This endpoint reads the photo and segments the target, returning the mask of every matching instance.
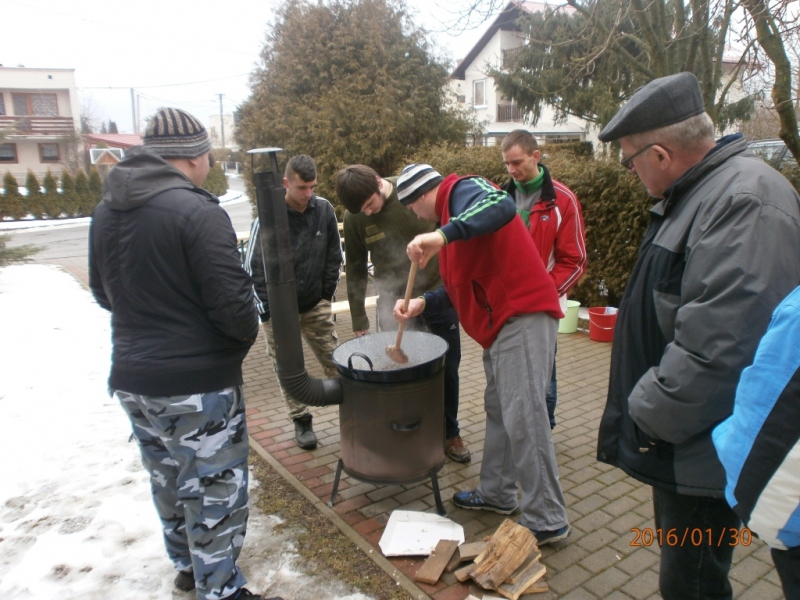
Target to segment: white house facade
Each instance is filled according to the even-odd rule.
[[[506,98],[496,89],[494,81],[487,73],[490,67],[500,68],[516,49],[524,45],[525,41],[515,22],[521,11],[532,13],[542,11],[548,6],[544,3],[523,1],[509,3],[482,37],[459,64],[451,75],[451,89],[457,100],[463,107],[473,109],[482,126],[483,137],[475,142],[484,145],[498,145],[505,135],[515,129],[526,129],[534,134],[540,144],[559,141],[591,141],[597,143],[596,133],[587,122],[577,118],[570,118],[566,122],[556,123],[554,112],[550,107],[545,106],[536,125],[532,124],[528,114],[522,111],[512,98]]]
[[[79,108],[75,84],[74,69],[17,68],[0,67],[0,174],[10,171],[21,184],[30,168],[40,179],[49,170],[56,176],[64,167],[73,167],[78,159],[77,151],[80,127]]]

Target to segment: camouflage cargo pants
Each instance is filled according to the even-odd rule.
[[[331,312],[331,302],[322,299],[315,307],[308,311],[299,315],[301,334],[321,365],[326,378],[335,378],[337,373],[335,364],[330,356],[338,344],[338,336],[335,330]],[[296,419],[309,413],[308,407],[284,391],[281,385],[281,391],[290,419]],[[271,320],[262,323],[267,340],[267,351],[272,360],[273,367],[277,374],[277,365],[275,357],[275,343]]]
[[[115,395],[130,419],[140,448],[143,465],[150,475],[153,500],[161,521],[167,554],[177,570],[194,569],[197,598],[201,600],[218,600],[233,594],[247,582],[236,564],[245,537],[248,514],[248,443],[242,387],[238,386],[217,392],[184,396],[162,397],[138,395],[116,390]]]

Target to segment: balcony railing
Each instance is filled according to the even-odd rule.
[[[497,104],[497,122],[523,122],[524,120],[525,112],[517,104],[512,103],[508,104]]]
[[[15,116],[0,116],[0,131],[4,131],[8,135],[70,135],[75,134],[74,120],[70,117]]]
[[[502,50],[502,68],[507,69],[513,66],[513,62],[523,49],[523,46],[514,48]]]

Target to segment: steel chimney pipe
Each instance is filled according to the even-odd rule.
[[[299,401],[310,406],[326,406],[342,403],[342,386],[338,379],[318,379],[310,376],[305,368],[299,320],[299,313],[284,189],[281,176],[277,169],[276,148],[248,150],[251,155],[262,153],[269,154],[272,172],[252,172],[260,225],[260,250],[263,256],[271,318],[276,348],[276,363],[278,377],[284,390]]]

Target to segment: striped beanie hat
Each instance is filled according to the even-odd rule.
[[[443,177],[429,165],[425,164],[412,164],[405,167],[402,172],[397,181],[397,191],[399,200],[405,207],[413,203],[426,192],[437,186],[443,181]]]
[[[149,120],[144,137],[144,146],[150,152],[165,158],[195,158],[208,152],[211,148],[210,139],[203,125],[194,117],[188,113],[178,108],[162,108]]]

